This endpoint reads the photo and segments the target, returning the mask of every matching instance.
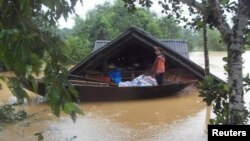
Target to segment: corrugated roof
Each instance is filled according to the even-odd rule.
[[[95,51],[102,47],[111,41],[107,40],[96,40],[95,43],[93,51]]]
[[[189,58],[189,52],[187,43],[185,41],[173,39],[161,39],[159,40],[167,46],[165,47],[168,47],[177,52],[183,56],[187,58]],[[93,52],[99,49],[104,46],[111,41],[107,40],[97,40],[95,41],[95,45],[93,51]]]
[[[189,54],[188,45],[185,41],[172,39],[161,39],[162,42],[169,47],[183,56],[187,58],[189,58]]]

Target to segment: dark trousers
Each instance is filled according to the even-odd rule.
[[[165,73],[157,73],[159,74],[155,74],[155,77],[158,85],[163,85],[164,80],[164,76],[162,75]]]

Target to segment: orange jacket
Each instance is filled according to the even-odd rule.
[[[164,73],[165,71],[165,59],[161,54],[159,57],[158,55],[153,65],[152,70],[153,73]]]

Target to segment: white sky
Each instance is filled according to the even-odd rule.
[[[77,3],[75,9],[77,14],[81,17],[85,17],[85,15],[87,12],[87,11],[92,9],[95,8],[96,5],[106,3],[104,2],[108,2],[113,3],[115,1],[113,0],[83,0],[83,5],[80,4],[80,2]],[[61,18],[59,21],[59,27],[62,28],[72,28],[74,24],[74,18],[73,20],[74,15],[70,15],[67,21],[64,20],[64,18]],[[161,7],[158,6],[158,1],[154,1],[154,4],[150,9],[154,11],[159,14],[161,14]]]
[[[92,9],[98,4],[102,4],[107,1],[110,2],[114,1],[112,0],[83,0],[83,3],[82,4],[78,1],[75,7],[76,12],[79,16],[84,17],[88,10]],[[65,22],[64,18],[59,19],[59,27],[62,28],[66,28],[64,27],[71,28],[72,28],[74,24],[74,18],[73,20],[74,15],[70,15],[68,19]]]

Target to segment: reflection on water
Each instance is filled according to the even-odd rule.
[[[25,120],[18,123],[4,126],[0,132],[0,140],[3,141],[33,141],[38,139],[33,135],[38,132],[42,132],[46,141],[71,141],[109,141],[113,140],[146,141],[154,141],[158,140],[165,141],[174,140],[172,141],[182,140],[186,140],[187,136],[192,141],[207,141],[206,128],[206,107],[202,100],[198,95],[198,92],[190,89],[186,89],[183,91],[173,96],[159,99],[133,101],[113,102],[102,102],[84,103],[80,104],[86,115],[79,115],[75,124],[67,115],[61,115],[61,118],[57,118],[52,114],[48,105],[42,102],[34,102],[19,107],[17,108],[27,110],[29,117]],[[210,62],[215,64],[212,60],[216,60],[217,64],[211,65],[212,69],[222,70],[222,71],[215,71],[221,76],[223,75],[223,69],[220,60],[224,53],[210,53],[211,59]],[[9,92],[4,85],[4,89],[0,90],[0,104],[10,102],[15,99],[9,96]],[[203,53],[191,53],[190,58],[202,66],[203,60],[199,59],[203,57]],[[40,101],[40,97],[33,96],[34,101],[36,100]]]

